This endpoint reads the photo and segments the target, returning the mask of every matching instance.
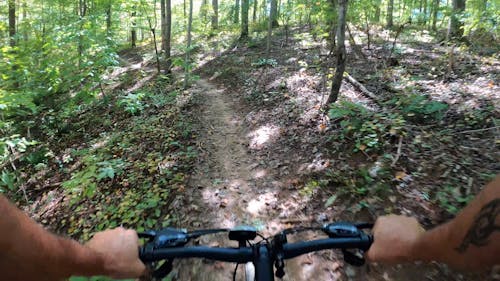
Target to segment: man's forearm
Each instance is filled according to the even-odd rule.
[[[477,269],[490,267],[500,263],[500,176],[493,180],[471,203],[450,222],[424,233],[417,242],[414,247],[413,257],[417,260],[431,261],[432,260],[443,262],[455,267],[463,269]]]
[[[0,272],[12,273],[6,280],[40,280],[40,276],[46,276],[50,278],[63,278],[73,275],[93,275],[106,274],[105,265],[105,257],[93,250],[73,240],[57,237],[44,229],[9,202],[6,198],[0,195],[0,256]],[[15,273],[13,273],[13,267],[17,269]]]

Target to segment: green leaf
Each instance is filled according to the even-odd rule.
[[[115,177],[115,171],[112,166],[108,166],[99,169],[99,173],[97,177],[99,180],[107,178],[112,179]]]
[[[327,200],[325,204],[325,207],[329,207],[330,206],[336,201],[337,197],[336,195],[332,195],[334,196],[330,196]]]

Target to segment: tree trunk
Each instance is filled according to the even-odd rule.
[[[254,24],[257,20],[257,14],[258,4],[258,0],[253,0],[253,12],[252,21]]]
[[[248,37],[249,30],[248,26],[249,14],[249,0],[242,0],[242,4],[241,17],[242,21],[241,26],[241,34],[240,39],[244,39]]]
[[[439,6],[440,1],[438,0],[434,0],[433,3],[433,8],[432,25],[432,30],[436,31],[437,30],[436,26],[437,22],[437,18],[438,14]]]
[[[112,33],[111,34],[112,26],[112,0],[108,0],[108,4],[106,8],[106,32],[109,37]]]
[[[393,14],[394,4],[394,0],[389,0],[388,3],[387,7],[386,26],[389,29],[393,27]]]
[[[427,19],[428,9],[428,5],[427,0],[422,0],[424,1],[423,14],[424,12],[423,25],[426,26],[427,24]]]
[[[381,1],[379,0],[377,0],[375,4],[375,9],[374,18],[373,18],[375,23],[379,23],[380,21],[381,8],[380,10]]]
[[[236,25],[237,24],[239,23],[240,7],[240,0],[235,0],[234,13],[233,17],[233,21]]]
[[[200,13],[200,17],[203,21],[204,23],[208,22],[208,14],[207,10],[208,6],[208,0],[202,0],[202,2],[199,13]]]
[[[171,0],[160,0],[161,16],[161,50],[162,50],[165,62],[165,73],[170,73],[171,65],[172,65],[170,56],[171,42],[170,38],[172,33],[172,9]]]
[[[189,84],[190,60],[190,54],[191,42],[192,38],[191,36],[193,16],[193,0],[189,0],[189,16],[188,20],[187,37],[187,44],[185,60],[184,64],[185,68],[184,87],[184,89],[187,89]]]
[[[346,16],[347,12],[348,0],[338,0],[338,16],[337,41],[336,52],[337,62],[335,74],[332,83],[331,91],[326,103],[324,106],[327,107],[328,105],[337,101],[339,92],[342,82],[345,69],[346,54],[345,43],[344,44],[345,38]]]
[[[133,11],[134,10],[131,15],[132,20],[131,23],[131,47],[136,47],[137,36],[136,25],[136,16],[135,7],[133,7]]]
[[[166,34],[167,25],[166,18],[166,1],[164,0],[160,0],[160,7],[161,15],[160,13],[161,39],[161,50],[164,52],[166,49],[166,44],[167,39]]]
[[[22,4],[22,8],[23,10],[22,14],[23,18],[22,19],[23,23],[26,22],[27,22],[27,11],[28,9],[27,4],[27,0],[24,0]],[[25,25],[23,32],[23,38],[24,42],[27,42],[28,40],[28,33],[29,31],[27,27]]]
[[[212,0],[212,7],[213,11],[212,18],[212,29],[214,30],[218,29],[218,16],[219,18],[218,11],[218,0]]]
[[[9,43],[12,48],[16,45],[16,38],[15,40],[16,32],[16,5],[15,0],[8,0],[9,23],[9,39],[10,37]]]
[[[166,37],[165,44],[164,52],[165,60],[165,69],[166,73],[170,73],[172,64],[171,59],[171,39],[172,21],[172,17],[171,0],[164,0],[166,1],[165,6],[166,4],[166,20],[165,39]]]
[[[271,41],[273,25],[272,26],[273,13],[273,9],[270,9],[269,13],[268,24],[267,45],[266,43],[266,57],[269,58],[270,56]]]
[[[80,30],[84,28],[84,19],[86,15],[87,9],[87,5],[86,0],[79,0],[78,10],[79,14],[80,26]],[[83,40],[84,39],[82,34],[81,33],[78,37],[78,48],[77,46],[78,52],[78,66],[80,69],[81,63],[81,59],[84,51]]]
[[[278,7],[277,0],[271,0],[271,17],[272,27],[275,28],[279,26],[278,19]]]
[[[465,10],[465,0],[453,0],[452,3],[452,13],[450,17],[448,28],[447,37],[448,40],[455,39],[462,39],[464,30],[463,29],[463,22],[458,18],[460,14],[464,12]]]

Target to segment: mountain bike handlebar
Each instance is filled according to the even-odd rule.
[[[371,224],[357,224],[338,222],[315,228],[305,228],[287,229],[268,239],[264,239],[256,244],[249,244],[258,234],[255,228],[246,226],[230,229],[202,230],[191,232],[170,228],[158,231],[152,231],[140,234],[140,238],[148,238],[149,240],[140,250],[140,257],[143,262],[149,264],[164,260],[164,264],[157,268],[153,274],[154,278],[161,278],[167,275],[172,269],[172,263],[174,258],[203,258],[240,264],[252,262],[255,267],[257,281],[263,281],[274,280],[273,271],[273,263],[276,268],[276,276],[281,278],[284,274],[284,260],[293,258],[311,252],[329,249],[341,249],[344,255],[344,260],[348,263],[359,266],[364,264],[364,258],[346,249],[357,249],[361,251],[367,251],[373,242],[373,237],[362,230],[364,228],[370,228]],[[239,248],[229,248],[198,246],[183,247],[192,239],[205,235],[228,231],[230,240],[238,241]],[[291,243],[287,243],[287,235],[308,230],[323,231],[329,238]]]

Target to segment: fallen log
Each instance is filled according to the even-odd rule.
[[[375,95],[375,94],[371,92],[359,82],[347,73],[344,73],[344,78],[346,78],[349,83],[350,83],[365,95],[377,102],[379,101],[379,97]]]

